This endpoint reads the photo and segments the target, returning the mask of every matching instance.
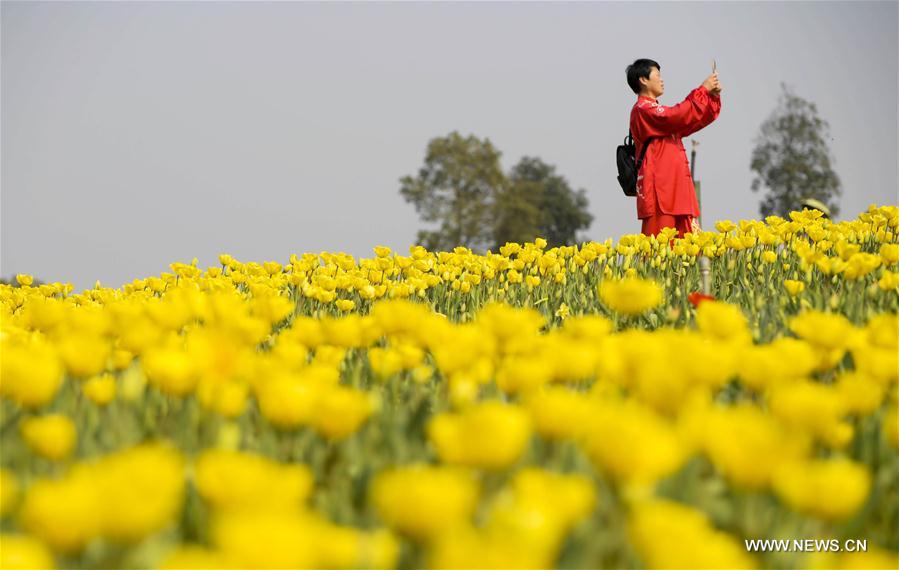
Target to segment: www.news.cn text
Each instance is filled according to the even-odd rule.
[[[752,552],[867,552],[867,539],[848,539],[841,541],[837,539],[748,539],[744,541],[747,551]]]

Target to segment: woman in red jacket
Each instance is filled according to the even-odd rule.
[[[699,209],[689,165],[682,139],[710,124],[718,117],[721,107],[720,93],[721,88],[716,71],[705,80],[701,86],[691,91],[684,101],[670,107],[661,105],[657,99],[665,92],[659,64],[650,59],[639,59],[627,68],[627,80],[630,87],[639,96],[630,116],[630,130],[638,157],[647,138],[653,136],[637,177],[637,217],[642,220],[642,234],[657,235],[662,228],[675,227],[680,237],[689,232],[698,230]]]

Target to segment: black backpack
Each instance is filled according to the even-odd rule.
[[[636,188],[637,176],[641,165],[644,159],[646,151],[652,139],[657,137],[648,137],[643,146],[639,160],[635,164],[635,146],[630,131],[628,135],[624,140],[624,144],[617,147],[618,180],[626,196],[637,196]]]

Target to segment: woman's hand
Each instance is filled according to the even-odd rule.
[[[717,94],[721,92],[721,86],[718,77],[717,71],[709,76],[702,84],[709,92],[713,94]]]

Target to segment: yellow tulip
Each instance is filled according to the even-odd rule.
[[[443,461],[454,464],[491,470],[502,470],[514,464],[522,455],[530,437],[530,420],[525,411],[515,406],[510,406],[495,401],[478,404],[468,408],[459,414],[441,414],[434,417],[428,427],[428,436]]]
[[[85,395],[95,404],[99,406],[104,406],[110,403],[115,397],[117,389],[114,377],[110,374],[104,374],[89,379],[84,383],[82,389]]]
[[[662,301],[662,290],[655,282],[636,278],[628,278],[620,281],[604,280],[599,287],[599,294],[604,303],[611,309],[616,312],[627,315],[634,315],[641,314],[659,305]]]
[[[41,541],[31,536],[25,535],[0,534],[0,568],[11,570],[31,570],[35,569],[50,570],[57,568],[52,554]]]
[[[49,414],[44,416],[28,418],[22,421],[20,427],[23,439],[34,452],[43,457],[56,461],[62,461],[70,456],[75,447],[77,436],[75,425],[68,417],[58,414]]]
[[[784,286],[791,296],[796,296],[805,290],[805,285],[802,281],[792,280],[788,279],[784,281]]]
[[[18,498],[19,487],[16,477],[12,471],[4,468],[0,468],[0,517],[4,517],[11,512]]]
[[[871,487],[871,475],[862,465],[843,459],[813,460],[788,463],[777,470],[773,482],[773,487],[778,496],[794,509],[827,520],[843,520],[854,514],[863,504],[867,498]],[[829,498],[822,502],[821,497]]]
[[[436,536],[442,531],[453,527],[470,519],[477,505],[479,490],[477,482],[469,473],[451,468],[413,465],[383,471],[377,475],[371,487],[371,499],[378,513],[393,528],[417,540],[425,540]]]

